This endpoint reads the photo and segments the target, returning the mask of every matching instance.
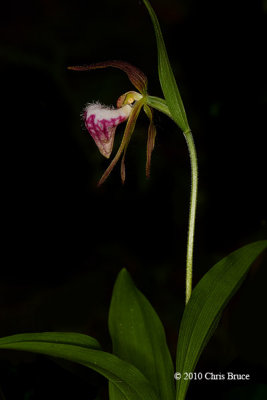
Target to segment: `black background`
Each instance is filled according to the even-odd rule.
[[[97,190],[96,185],[108,164],[82,126],[80,114],[85,102],[98,100],[105,104],[114,104],[121,94],[133,89],[125,74],[115,69],[87,72],[68,71],[66,66],[115,59],[128,61],[142,69],[148,77],[150,94],[162,96],[157,74],[157,55],[153,27],[141,1],[99,1],[94,3],[81,1],[40,0],[6,3],[1,13],[0,41],[1,83],[1,234],[0,328],[2,336],[15,333],[53,330],[82,332],[98,338],[105,350],[112,350],[107,327],[108,308],[113,284],[120,269],[126,267],[137,285],[150,300],[164,323],[170,348],[174,357],[178,330],[184,302],[184,273],[190,180],[189,158],[182,133],[163,115],[155,113],[157,135],[150,180],[145,179],[146,138],[148,123],[145,115],[139,119],[126,156],[126,184],[120,184],[119,167],[115,168],[105,184]],[[200,171],[195,250],[194,283],[218,260],[237,248],[250,242],[266,238],[266,69],[264,63],[267,1],[216,1],[154,0],[152,4],[159,18],[170,58],[196,142]],[[194,399],[204,393],[207,399],[265,399],[267,363],[265,314],[266,304],[266,257],[253,267],[245,283],[226,310],[217,331],[200,360],[197,371],[250,373],[251,379],[249,383],[193,382],[187,397]],[[43,357],[17,353],[0,352],[1,384],[6,399],[87,399],[107,396],[105,381],[93,373],[65,365],[63,369],[52,361]],[[122,125],[117,131],[115,146],[119,144],[123,131]]]

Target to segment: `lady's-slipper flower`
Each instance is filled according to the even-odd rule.
[[[130,105],[126,105],[118,109],[103,106],[99,102],[94,104],[88,104],[85,108],[83,116],[85,125],[88,131],[94,140],[99,149],[100,153],[107,158],[109,158],[112,151],[116,127],[121,123],[127,120],[132,110]]]
[[[114,139],[116,128],[119,124],[127,120],[122,140],[118,150],[115,156],[97,185],[101,185],[106,179],[122,155],[121,166],[121,177],[123,184],[125,180],[125,156],[128,145],[135,127],[136,121],[140,112],[143,107],[150,121],[148,132],[147,149],[146,176],[149,177],[150,172],[151,154],[154,147],[156,132],[153,122],[153,116],[151,108],[146,104],[147,90],[147,78],[139,69],[126,62],[120,61],[108,61],[106,62],[82,66],[69,67],[68,69],[80,71],[84,71],[101,68],[112,67],[118,68],[124,71],[128,76],[131,82],[139,92],[131,91],[127,92],[119,97],[117,101],[117,108],[104,106],[97,102],[87,104],[84,110],[83,115],[85,126],[97,145],[101,154],[107,158],[109,158],[113,148]]]

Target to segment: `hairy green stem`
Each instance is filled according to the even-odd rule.
[[[186,304],[189,300],[191,295],[192,289],[192,283],[193,261],[193,255],[194,237],[195,227],[196,209],[197,201],[198,179],[198,168],[196,150],[192,134],[190,130],[184,133],[188,148],[190,156],[191,168],[191,189],[190,202],[189,217],[188,234],[187,247],[186,270]]]
[[[186,140],[189,152],[190,157],[191,169],[191,189],[190,202],[189,217],[188,234],[187,245],[186,268],[186,283],[185,298],[186,304],[189,300],[191,295],[192,289],[193,260],[194,235],[195,229],[196,208],[197,202],[198,176],[198,171],[197,156],[194,142],[191,130],[186,130],[188,131],[183,132]],[[147,104],[152,107],[164,113],[172,119],[172,115],[167,105],[165,100],[154,96],[147,96]]]

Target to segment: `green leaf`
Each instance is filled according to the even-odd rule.
[[[26,351],[43,354],[48,356],[57,357],[74,362],[92,369],[106,377],[123,395],[126,400],[159,400],[150,384],[147,380],[137,368],[113,355],[97,349],[98,342],[91,338],[80,337],[85,335],[62,333],[37,333],[35,334],[22,334],[6,337],[0,339],[0,349],[6,349]],[[72,335],[76,336],[73,341],[73,344],[70,344]],[[92,348],[90,348],[90,341],[92,341]],[[60,334],[62,339],[61,343]]]
[[[185,111],[184,107],[177,85],[169,60],[167,52],[161,30],[157,17],[155,13],[148,0],[143,0],[144,3],[150,15],[154,28],[156,37],[158,53],[158,69],[160,84],[168,106],[174,120],[183,132],[190,130]]]
[[[87,335],[78,333],[64,332],[43,332],[39,333],[34,333],[18,334],[0,338],[0,345],[3,345],[11,343],[28,342],[40,342],[53,343],[68,344],[76,346],[83,347],[91,349],[101,349],[99,342],[95,339]]]
[[[109,400],[125,400],[126,398],[122,392],[118,390],[118,388],[111,382],[109,382]]]
[[[172,362],[166,340],[164,329],[160,320],[154,309],[145,297],[135,286],[130,276],[124,268],[120,273],[114,287],[109,316],[109,328],[113,344],[113,352],[121,358],[137,367],[152,384],[159,398],[171,400],[175,398],[174,377],[174,371]],[[116,399],[113,395],[111,400]]]
[[[185,372],[193,372],[197,362],[205,346],[215,330],[222,311],[230,299],[239,287],[243,280],[251,265],[255,260],[267,247],[267,241],[258,241],[245,246],[235,251],[223,259],[215,265],[207,272],[194,289],[190,299],[185,309],[181,323],[177,349],[177,362],[176,367],[183,377]],[[189,380],[180,379],[177,383],[177,400],[184,400],[187,391]]]

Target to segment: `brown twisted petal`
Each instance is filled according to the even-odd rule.
[[[145,105],[144,108],[145,111],[150,121],[148,132],[147,145],[147,151],[146,170],[146,177],[149,178],[150,176],[151,157],[153,149],[154,149],[156,133],[156,129],[154,124],[153,121],[153,110],[149,107]]]
[[[147,78],[141,70],[127,62],[118,60],[113,60],[107,61],[87,65],[79,66],[71,66],[67,69],[79,71],[84,71],[109,67],[112,67],[120,69],[126,73],[128,77],[131,82],[140,93],[145,94],[147,87]]]

